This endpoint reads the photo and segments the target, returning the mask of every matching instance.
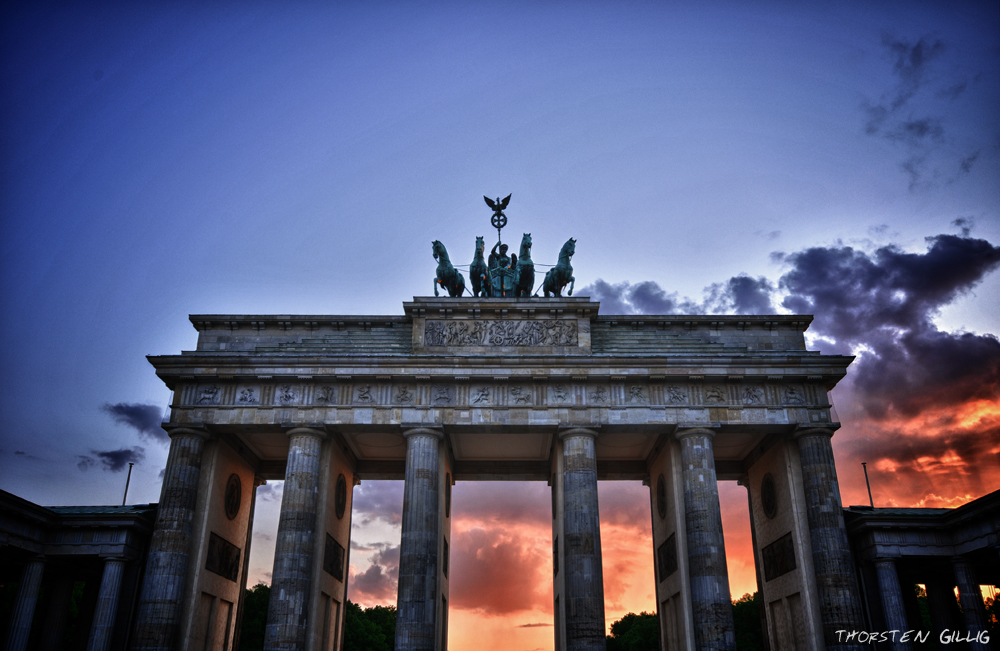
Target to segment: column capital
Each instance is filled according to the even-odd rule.
[[[797,441],[803,438],[810,437],[816,437],[820,436],[828,438],[832,438],[837,428],[837,427],[830,425],[825,425],[821,426],[803,426],[792,433],[792,438]]]
[[[289,438],[301,436],[308,436],[316,438],[321,441],[323,441],[327,439],[329,435],[325,432],[317,429],[304,427],[296,427],[287,431],[286,434]]]
[[[570,427],[572,428],[561,429],[557,435],[560,440],[566,440],[567,438],[580,437],[588,437],[595,440],[598,438],[599,434],[595,429],[588,428]]]
[[[402,435],[406,440],[413,436],[428,436],[440,440],[444,438],[443,432],[442,432],[440,427],[432,428],[424,426],[422,427],[413,427],[404,430]]]
[[[167,433],[169,438],[173,439],[179,437],[196,437],[206,441],[212,437],[211,433],[201,427],[188,427],[164,424],[162,427]]]
[[[712,430],[719,427],[715,424],[714,428],[709,428],[712,426],[691,426],[689,427],[681,426],[675,431],[674,436],[678,441],[688,437],[697,436],[706,437],[710,439],[714,439],[716,432]]]

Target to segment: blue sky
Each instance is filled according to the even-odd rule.
[[[475,236],[492,234],[482,195],[512,195],[506,237],[515,248],[521,232],[532,232],[534,261],[551,264],[565,239],[576,237],[576,285],[654,281],[667,292],[701,302],[704,288],[743,273],[772,281],[778,306],[789,258],[770,255],[843,244],[868,253],[889,244],[916,255],[929,249],[925,238],[948,232],[1000,243],[1000,12],[995,2],[689,3],[225,3],[14,3],[0,9],[0,248],[0,334],[5,344],[0,364],[0,487],[41,503],[114,503],[125,476],[103,469],[98,452],[143,447],[129,501],[156,501],[167,448],[154,435],[117,422],[103,406],[121,403],[165,406],[169,395],[143,356],[194,348],[188,313],[401,313],[401,302],[432,289],[431,239],[441,239],[459,264],[471,260]],[[1000,281],[986,262],[976,277],[927,313],[944,332],[998,333]]]

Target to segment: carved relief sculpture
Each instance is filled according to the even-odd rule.
[[[280,387],[276,393],[276,399],[279,404],[284,405],[292,404],[297,400],[297,396],[290,385],[284,385]]]
[[[643,388],[640,386],[631,386],[629,392],[629,403],[632,404],[636,403],[641,404],[646,404],[649,402],[643,392]]]
[[[717,385],[706,387],[705,394],[705,402],[709,404],[717,404],[726,402],[725,392],[724,387]]]
[[[606,403],[608,400],[608,390],[604,387],[597,387],[591,395],[592,400],[597,403]]]
[[[476,392],[472,399],[472,404],[488,404],[490,397],[490,389],[487,387],[480,387]]]
[[[510,390],[510,394],[513,398],[515,404],[530,404],[532,401],[531,392],[521,387],[514,386]]]
[[[674,386],[668,386],[666,390],[668,402],[671,404],[681,404],[687,401],[687,394],[680,387]]]
[[[335,402],[335,387],[327,385],[325,386],[320,386],[316,388],[316,402],[331,404]]]
[[[578,329],[576,321],[568,320],[502,320],[450,321],[428,320],[425,325],[424,343],[429,346],[578,346]]]
[[[568,394],[566,387],[562,384],[558,384],[553,388],[553,393],[556,400],[560,402],[564,402],[567,400]]]
[[[202,387],[197,400],[197,404],[206,404],[213,405],[218,404],[220,389],[217,385],[212,385],[207,387]]]
[[[764,393],[762,388],[754,386],[744,388],[743,393],[743,403],[748,405],[763,404],[764,398]]]
[[[403,386],[398,389],[395,399],[396,402],[402,404],[408,404],[413,402],[413,395],[406,386]]]
[[[371,386],[366,384],[358,386],[357,391],[357,395],[354,401],[359,404],[371,404],[375,402],[374,398],[370,395]]]
[[[237,402],[243,404],[258,404],[259,399],[255,392],[255,388],[249,387],[241,390],[238,397]]]
[[[435,403],[442,402],[445,404],[450,404],[451,402],[450,390],[449,387],[434,387],[434,396],[433,400]]]
[[[801,405],[805,404],[805,398],[802,392],[798,390],[793,386],[788,386],[784,392],[784,399],[785,403],[795,405]]]

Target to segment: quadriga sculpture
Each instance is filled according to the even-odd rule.
[[[470,278],[474,297],[487,297],[491,296],[490,289],[489,270],[484,255],[484,237],[477,235],[474,258],[469,268]]]
[[[547,272],[543,284],[544,297],[554,296],[560,298],[562,289],[569,283],[568,297],[572,295],[575,284],[575,279],[572,274],[573,270],[569,260],[575,253],[575,239],[571,238],[561,247],[557,265]]]
[[[534,264],[530,257],[530,253],[532,242],[530,233],[525,233],[522,239],[516,266],[517,270],[514,291],[514,297],[530,297],[534,286]]]
[[[463,276],[454,267],[450,261],[446,248],[440,241],[434,240],[432,244],[433,257],[438,261],[437,274],[434,283],[434,295],[439,297],[438,287],[439,285],[447,291],[450,297],[460,297],[464,293],[465,287],[465,281]]]

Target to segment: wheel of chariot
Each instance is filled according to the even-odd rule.
[[[501,229],[506,226],[507,222],[506,216],[501,214],[500,215],[494,214],[491,219],[491,222],[494,228]]]

